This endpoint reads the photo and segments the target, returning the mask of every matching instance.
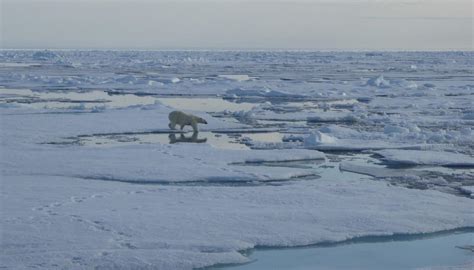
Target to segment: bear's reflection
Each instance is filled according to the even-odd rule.
[[[187,143],[203,143],[207,142],[207,138],[198,138],[198,132],[194,132],[191,136],[187,137],[183,134],[180,134],[179,138],[178,136],[177,138],[176,134],[171,134],[168,136],[171,144],[182,142]]]

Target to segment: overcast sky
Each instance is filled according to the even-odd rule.
[[[117,1],[104,0],[1,0],[0,48],[30,48],[129,49],[300,49],[335,50],[473,50],[473,5],[471,0],[280,0],[273,1],[267,0],[176,0],[172,1],[156,0]]]

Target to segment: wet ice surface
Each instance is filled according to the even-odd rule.
[[[138,144],[150,144],[157,143],[164,144],[187,143],[206,143],[215,148],[234,150],[241,150],[250,149],[250,146],[246,144],[249,140],[260,142],[281,142],[284,135],[276,132],[247,133],[243,132],[227,133],[211,132],[177,132],[167,133],[147,133],[100,135],[85,135],[77,137],[69,138],[69,141],[66,140],[59,143],[64,144],[70,143],[73,144],[78,144],[86,146],[118,146]],[[50,142],[51,145],[59,142]]]
[[[154,144],[158,143],[163,144],[186,143],[206,143],[214,147],[224,149],[231,149],[240,150],[249,149],[246,145],[242,144],[237,141],[237,137],[232,138],[232,137],[226,134],[217,134],[210,132],[189,133],[174,133],[142,134],[124,135],[126,134],[110,135],[83,136],[76,138],[71,138],[70,143],[75,143],[86,146],[117,146],[139,144]],[[61,143],[67,143],[65,140]]]
[[[39,109],[46,109],[91,110],[103,110],[107,108],[120,108],[132,106],[136,106],[154,104],[156,99],[149,97],[142,97],[134,95],[110,95],[104,91],[92,91],[80,92],[72,91],[38,92],[34,92],[28,89],[0,89],[0,96],[2,99],[2,104],[21,104],[28,108]]]
[[[239,102],[239,103],[227,101],[221,98],[173,98],[169,97],[167,98],[163,98],[157,99],[163,104],[175,108],[185,108],[192,111],[211,112],[215,112],[227,110],[230,111],[239,111],[243,110],[245,111],[250,110],[258,104],[253,103],[243,102]]]
[[[472,52],[425,53],[213,52],[188,52],[0,51],[0,82],[2,205],[1,267],[22,269],[26,267],[90,269],[96,267],[183,269],[230,263],[244,263],[253,260],[244,251],[260,246],[288,247],[349,240],[353,238],[402,234],[420,234],[473,227],[474,147],[474,102],[472,72]],[[314,251],[325,253],[325,266],[339,268],[344,252],[373,250],[401,255],[406,250],[435,244],[416,238],[404,243],[360,243]],[[199,125],[200,133],[194,133],[188,126],[182,130],[168,130],[168,114],[175,109],[205,118],[209,125]],[[431,264],[417,264],[421,259],[407,258],[408,267],[457,265],[460,250],[452,247],[450,240],[438,240],[444,254]],[[303,256],[312,250],[289,249],[290,255],[269,252],[256,262],[242,267],[272,267],[264,258],[274,262],[287,256]],[[316,262],[301,260],[307,267],[312,267]],[[389,258],[381,264],[397,266]],[[452,232],[444,239],[459,239]]]

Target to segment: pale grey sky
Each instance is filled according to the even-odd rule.
[[[335,50],[473,50],[473,0],[279,0],[275,1],[265,0],[177,0],[173,1],[157,0],[116,1],[105,0],[0,0],[1,20],[0,48],[46,48],[119,49],[300,49]]]

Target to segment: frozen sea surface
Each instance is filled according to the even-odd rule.
[[[473,52],[354,53],[309,52],[75,51],[29,51],[1,50],[0,55],[0,133],[1,211],[0,267],[11,269],[35,268],[40,269],[191,269],[216,265],[249,263],[242,267],[268,267],[287,256],[304,256],[312,252],[324,252],[328,267],[346,267],[337,263],[364,263],[368,267],[377,267],[360,255],[338,260],[347,252],[386,252],[397,256],[408,255],[408,250],[439,246],[442,254],[430,263],[422,258],[407,257],[407,266],[438,269],[459,265],[459,253],[471,254],[469,249],[461,250],[451,246],[462,236],[471,237],[474,224],[473,198],[474,176],[474,83],[472,75]],[[442,231],[452,232],[440,238],[410,238],[408,242],[361,243],[324,248],[260,251],[259,247],[291,247],[332,243],[346,243],[352,239],[406,235],[421,236]],[[199,125],[200,133],[193,133],[188,126],[182,130],[168,130],[168,113],[180,110],[206,118],[208,125]],[[397,266],[390,256],[381,262],[385,268]],[[317,262],[301,260],[309,268]],[[453,234],[467,229],[468,234]]]

